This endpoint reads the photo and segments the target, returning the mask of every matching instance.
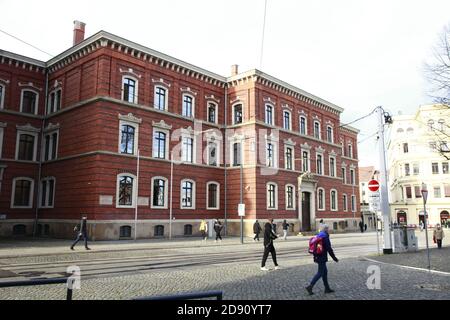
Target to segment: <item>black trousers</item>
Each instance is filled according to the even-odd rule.
[[[436,240],[438,248],[441,249],[442,247],[442,240]]]
[[[88,248],[88,244],[87,243],[88,239],[87,234],[79,233],[73,244],[71,246],[72,249],[83,237],[84,240],[85,248]]]
[[[220,232],[221,231],[217,232],[216,233],[216,242],[218,239],[222,240],[222,238]]]
[[[273,245],[268,245],[270,246],[265,246],[264,253],[263,255],[261,267],[264,267],[266,263],[269,253],[271,254],[272,258],[273,261],[275,266],[278,266],[276,257],[276,253],[275,249]]]
[[[259,238],[259,233],[255,233],[254,241],[255,240],[259,240],[257,241],[261,240]]]

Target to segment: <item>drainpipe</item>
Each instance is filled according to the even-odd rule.
[[[33,237],[36,237],[38,224],[39,204],[39,194],[40,186],[42,171],[42,144],[44,140],[44,131],[45,125],[46,115],[48,100],[48,69],[45,72],[45,85],[44,108],[44,112],[41,125],[40,140],[36,143],[38,144],[37,153],[39,155],[38,160],[39,164],[38,165],[38,178],[35,184],[35,203],[34,201],[35,209],[35,219],[33,229]]]
[[[227,236],[227,182],[227,151],[226,153],[227,147],[227,119],[228,97],[228,91],[227,82],[225,85],[225,89],[224,106],[225,112],[224,110],[225,117],[224,121],[225,125],[225,132],[223,140],[223,148],[224,170],[225,168],[224,175],[224,222],[225,236]]]

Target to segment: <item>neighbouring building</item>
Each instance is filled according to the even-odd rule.
[[[378,214],[370,210],[370,197],[371,192],[368,187],[368,183],[373,179],[379,181],[379,171],[375,170],[375,166],[369,166],[365,167],[358,167],[359,177],[359,185],[360,199],[361,217],[366,225],[367,223],[368,229],[375,229],[375,227]]]
[[[104,31],[84,39],[84,23],[75,21],[74,46],[46,62],[0,50],[0,236],[31,234],[65,238],[73,236],[73,227],[83,215],[87,215],[92,239],[130,239],[136,233],[138,238],[197,235],[200,219],[222,219],[229,235],[240,234],[240,223],[237,208],[241,201],[246,204],[245,234],[251,234],[253,221],[274,218],[279,223],[285,218],[292,224],[291,232],[315,230],[318,220],[323,219],[337,232],[356,229],[359,213],[357,129],[340,124],[342,108],[258,70],[239,73],[237,65],[233,65],[231,76],[225,77],[203,69]]]
[[[424,209],[421,188],[422,183],[426,184],[428,192],[428,197],[426,209],[430,226],[439,223],[446,224],[449,218],[450,206],[450,175],[449,171],[450,155],[448,145],[450,141],[450,107],[442,105],[421,106],[413,115],[399,115],[394,117],[388,146],[389,180],[391,212],[393,221],[400,224],[417,225],[424,220]]]

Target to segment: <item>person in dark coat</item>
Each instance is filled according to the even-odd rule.
[[[318,264],[318,271],[311,281],[309,286],[306,287],[307,292],[311,295],[313,294],[313,288],[317,281],[322,278],[324,285],[325,289],[325,293],[332,293],[335,291],[330,288],[328,281],[327,272],[327,268],[326,264],[328,260],[328,253],[334,261],[339,262],[335,255],[333,251],[329,237],[328,229],[329,229],[327,225],[324,225],[323,230],[317,235],[322,238],[323,251],[321,255],[314,254],[314,262]]]
[[[285,219],[282,224],[283,232],[283,239],[286,240],[287,240],[287,237],[289,225]]]
[[[216,243],[218,240],[222,241],[221,232],[221,231],[223,227],[220,221],[217,219],[214,224],[214,228],[216,235],[216,241],[215,239]]]
[[[272,226],[272,229],[275,235],[276,235],[277,230],[275,229],[277,229],[277,225],[278,224],[274,223],[274,219],[270,219],[270,222]]]
[[[273,244],[273,240],[277,238],[277,236],[274,232],[272,228],[272,224],[271,222],[267,222],[264,227],[264,252],[262,260],[261,269],[261,270],[265,271],[269,271],[269,269],[265,267],[265,266],[269,253],[271,253],[272,259],[274,263],[275,267],[275,270],[281,269],[279,268],[276,257],[276,252]]]
[[[87,224],[87,217],[83,216],[85,217],[82,217],[81,221],[74,229],[74,231],[78,233],[77,236],[77,237],[74,242],[69,249],[74,250],[74,246],[82,239],[84,239],[85,249],[88,250],[92,250],[88,247],[88,243]]]
[[[361,233],[365,232],[364,231],[364,225],[362,221],[360,221],[359,225]]]
[[[261,234],[262,229],[258,221],[259,220],[256,220],[253,226],[253,231],[255,235],[254,237],[254,241],[260,241],[259,236],[260,232]]]

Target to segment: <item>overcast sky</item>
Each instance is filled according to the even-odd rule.
[[[341,121],[347,123],[369,112],[376,106],[381,105],[394,114],[414,112],[420,105],[430,103],[423,75],[423,63],[431,54],[431,50],[444,26],[450,22],[450,0],[405,1],[401,0],[354,1],[348,0],[321,0],[314,1],[292,0],[268,0],[264,52],[261,70],[345,108]],[[86,23],[86,37],[100,30],[105,30],[225,76],[229,75],[231,64],[240,64],[240,71],[260,67],[260,58],[264,5],[264,0],[182,0],[108,1],[88,0],[56,1],[44,0],[36,1],[0,0],[0,29],[16,36],[53,55],[60,53],[72,45],[73,20],[78,19]],[[0,49],[6,50],[47,61],[49,56],[0,33]],[[359,144],[360,165],[378,165],[374,138]],[[361,130],[360,141],[376,132],[376,120],[374,116],[353,125]]]

